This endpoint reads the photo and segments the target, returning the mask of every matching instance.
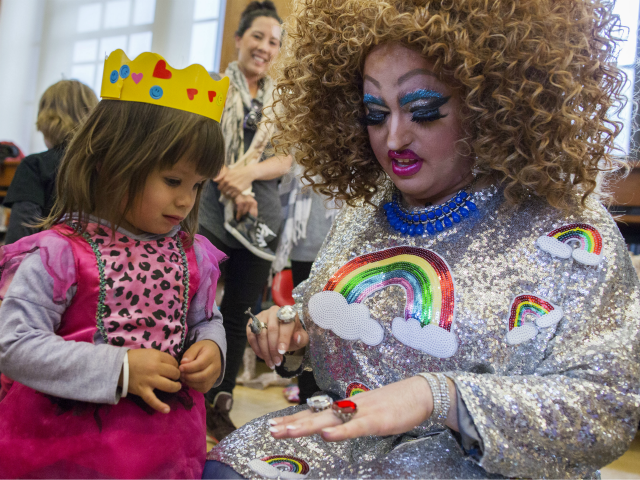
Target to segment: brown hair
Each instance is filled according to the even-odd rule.
[[[76,80],[62,80],[50,86],[43,94],[39,103],[36,127],[53,147],[68,141],[73,132],[84,117],[99,103],[94,91],[86,85]]]
[[[621,131],[621,124],[612,119],[612,106],[620,105],[625,75],[614,66],[614,37],[619,20],[611,14],[611,2],[593,0],[300,0],[280,62],[280,75],[276,89],[282,108],[276,108],[276,128],[281,132],[274,139],[277,150],[296,153],[296,159],[305,169],[305,178],[313,184],[313,176],[319,176],[315,190],[353,204],[356,199],[371,200],[384,174],[373,154],[366,129],[360,121],[364,114],[362,87],[364,59],[374,46],[394,41],[418,51],[435,62],[436,73],[454,82],[464,103],[462,115],[468,138],[462,139],[463,148],[474,153],[483,175],[490,175],[503,183],[507,200],[516,205],[532,192],[556,208],[569,209],[576,206],[575,193],[580,192],[583,203],[594,191],[598,174],[618,165],[612,154],[614,137]]]
[[[137,195],[142,192],[148,175],[156,168],[162,169],[170,168],[183,158],[187,158],[194,163],[198,174],[208,178],[216,176],[224,163],[224,143],[219,122],[206,117],[181,110],[143,103],[113,100],[102,100],[82,125],[70,143],[61,164],[57,182],[57,201],[50,215],[40,226],[47,229],[73,214],[79,214],[82,232],[86,230],[89,214],[95,214],[108,221],[114,231],[132,207]],[[198,207],[203,185],[198,188],[195,206],[181,224],[192,240],[198,228]],[[123,211],[120,206],[126,201]]]

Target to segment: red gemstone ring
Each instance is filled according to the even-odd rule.
[[[349,400],[341,400],[333,403],[332,408],[333,413],[345,423],[351,420],[353,416],[357,413],[357,405],[353,401]]]

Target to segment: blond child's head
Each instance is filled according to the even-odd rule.
[[[63,144],[68,141],[79,124],[94,107],[99,103],[94,91],[86,85],[76,80],[62,80],[48,87],[40,99],[36,124],[38,130],[43,134],[45,142],[48,148]]]

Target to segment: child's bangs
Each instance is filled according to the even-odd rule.
[[[178,130],[171,145],[162,156],[160,160],[160,167],[171,167],[181,159],[185,158],[194,163],[196,171],[199,175],[209,178],[215,177],[219,172],[224,162],[224,142],[219,122],[196,114],[185,112],[179,112],[180,122]]]

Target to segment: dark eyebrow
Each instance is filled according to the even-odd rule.
[[[368,80],[372,83],[378,88],[380,88],[380,83],[368,75],[365,75],[364,78],[364,80]]]
[[[399,86],[410,78],[417,75],[429,75],[437,78],[437,76],[431,71],[427,69],[414,69],[404,74],[398,78],[397,85]]]

